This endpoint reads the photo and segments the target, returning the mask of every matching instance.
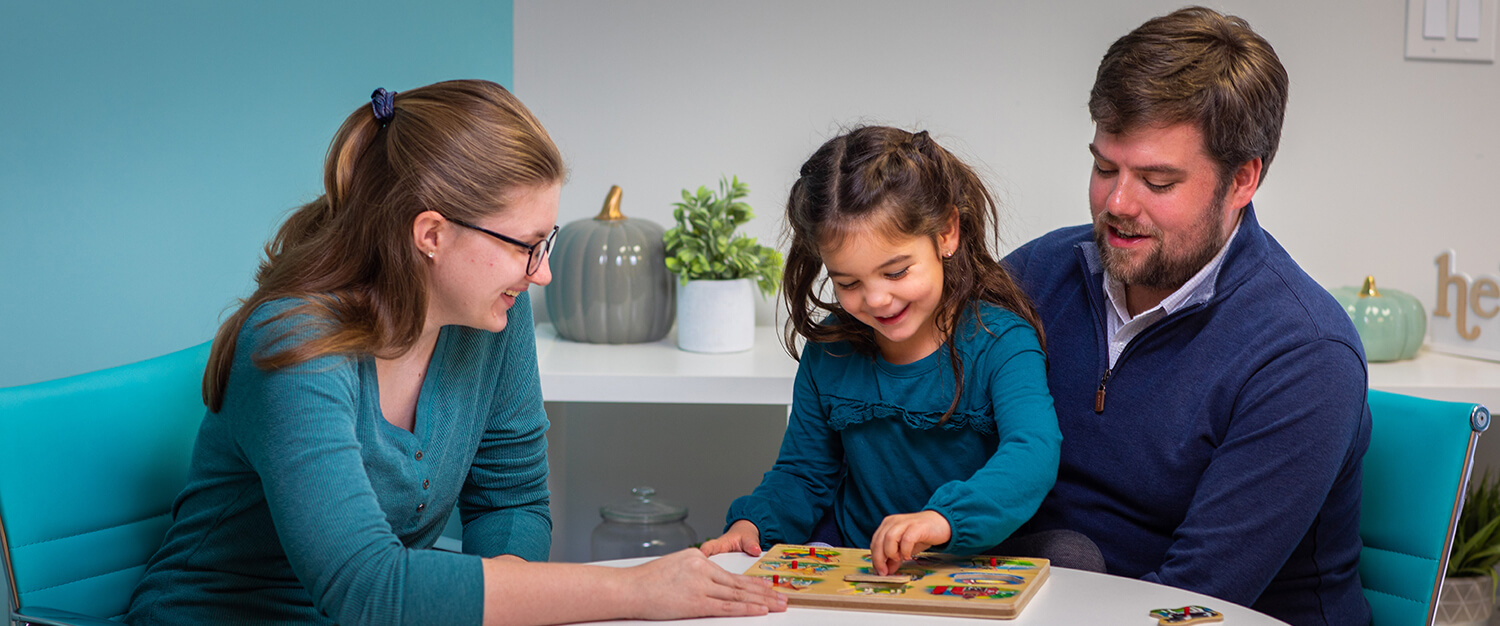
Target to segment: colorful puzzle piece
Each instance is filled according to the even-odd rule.
[[[931,595],[939,595],[958,596],[967,599],[981,598],[996,599],[1004,599],[1013,597],[1018,592],[1014,590],[1002,589],[995,587],[971,586],[937,586],[928,588]]]
[[[1034,569],[1039,566],[1031,561],[1016,559],[1010,559],[998,557],[981,557],[972,557],[968,562],[968,566],[977,569],[1010,570],[1019,570]]]
[[[835,567],[834,565],[825,563],[792,560],[790,561],[785,561],[762,563],[759,567],[764,570],[773,571],[782,571],[793,572],[803,574],[822,574]]]
[[[804,577],[784,575],[774,575],[756,574],[759,576],[770,579],[774,587],[800,592],[818,583],[823,582],[823,578]]]
[[[1174,609],[1168,608],[1151,610],[1150,616],[1158,618],[1158,624],[1164,626],[1178,626],[1223,621],[1223,614],[1203,606],[1191,605]]]
[[[850,588],[841,590],[843,592],[864,595],[884,595],[891,596],[903,594],[910,588],[910,585],[902,584],[868,583],[860,582],[850,583]]]
[[[966,585],[1021,585],[1025,583],[1025,578],[1019,575],[991,572],[970,572],[966,571],[949,574],[955,583]]]
[[[838,551],[825,548],[819,548],[807,546],[803,546],[787,550],[779,555],[778,558],[784,560],[807,559],[814,559],[826,563],[834,560],[840,554]]]

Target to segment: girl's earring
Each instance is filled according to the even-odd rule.
[[[949,251],[944,254],[944,258],[952,258],[952,257],[954,253],[955,252]]]

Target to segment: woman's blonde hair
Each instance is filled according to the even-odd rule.
[[[427,210],[473,223],[504,210],[514,190],[562,183],[567,173],[559,152],[540,122],[506,89],[491,81],[456,79],[395,94],[392,113],[378,121],[371,105],[361,105],[344,121],[329,147],[324,168],[324,195],[293,211],[267,246],[256,276],[257,288],[218,329],[204,377],[202,398],[212,412],[221,409],[240,330],[257,306],[276,299],[293,298],[303,301],[266,322],[302,315],[312,318],[314,337],[272,353],[251,355],[257,367],[276,370],[327,355],[360,353],[391,357],[405,353],[421,334],[427,310],[427,274],[411,233],[416,216]]]

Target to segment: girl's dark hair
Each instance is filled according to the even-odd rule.
[[[936,239],[957,211],[960,243],[952,257],[943,259],[943,288],[935,316],[936,327],[948,345],[955,378],[954,400],[941,420],[946,421],[956,408],[963,389],[962,360],[952,341],[963,309],[968,306],[978,322],[978,303],[989,302],[1012,311],[1031,324],[1045,347],[1041,322],[1030,301],[991,253],[990,240],[998,244],[997,207],[993,197],[974,171],[931,139],[925,130],[915,134],[891,127],[871,126],[856,128],[823,144],[802,166],[799,179],[792,186],[787,207],[787,226],[791,241],[782,282],[788,316],[784,334],[785,348],[797,359],[797,336],[816,343],[847,341],[857,353],[872,358],[878,352],[873,329],[850,316],[835,300],[822,299],[827,282],[821,250],[835,248],[849,235],[871,227],[892,239],[915,236]]]
[[[343,123],[329,147],[324,166],[324,195],[292,212],[269,243],[255,278],[258,287],[218,329],[203,380],[203,400],[212,412],[221,409],[240,330],[256,307],[273,299],[294,298],[303,302],[273,317],[272,321],[298,315],[310,315],[318,331],[315,337],[269,354],[252,354],[256,367],[279,369],[331,354],[372,354],[384,357],[400,356],[416,342],[425,321],[428,289],[425,266],[411,234],[415,218],[427,209],[471,223],[505,210],[515,190],[561,183],[567,174],[559,151],[535,117],[507,89],[490,81],[457,79],[401,92],[390,101],[389,117],[378,121],[369,101],[360,104]]]

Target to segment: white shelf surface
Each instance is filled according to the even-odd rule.
[[[536,327],[537,354],[543,398],[550,402],[667,403],[704,404],[790,405],[797,364],[782,347],[779,327],[757,326],[754,348],[741,353],[705,354],[683,351],[676,347],[675,329],[660,341],[640,344],[593,344],[569,341],[558,336],[553,325],[543,323]]]
[[[1369,387],[1374,389],[1439,400],[1470,402],[1484,404],[1493,411],[1500,410],[1500,363],[1439,353],[1423,348],[1413,360],[1369,364]]]
[[[783,349],[779,327],[757,325],[755,345],[750,351],[725,354],[704,354],[682,351],[675,346],[675,329],[660,341],[640,344],[590,344],[561,339],[552,325],[543,323],[536,327],[537,350],[543,396],[548,401],[566,402],[790,405],[797,364]],[[1433,352],[1424,348],[1414,360],[1370,364],[1369,388],[1434,399],[1480,403],[1500,411],[1500,363]]]

